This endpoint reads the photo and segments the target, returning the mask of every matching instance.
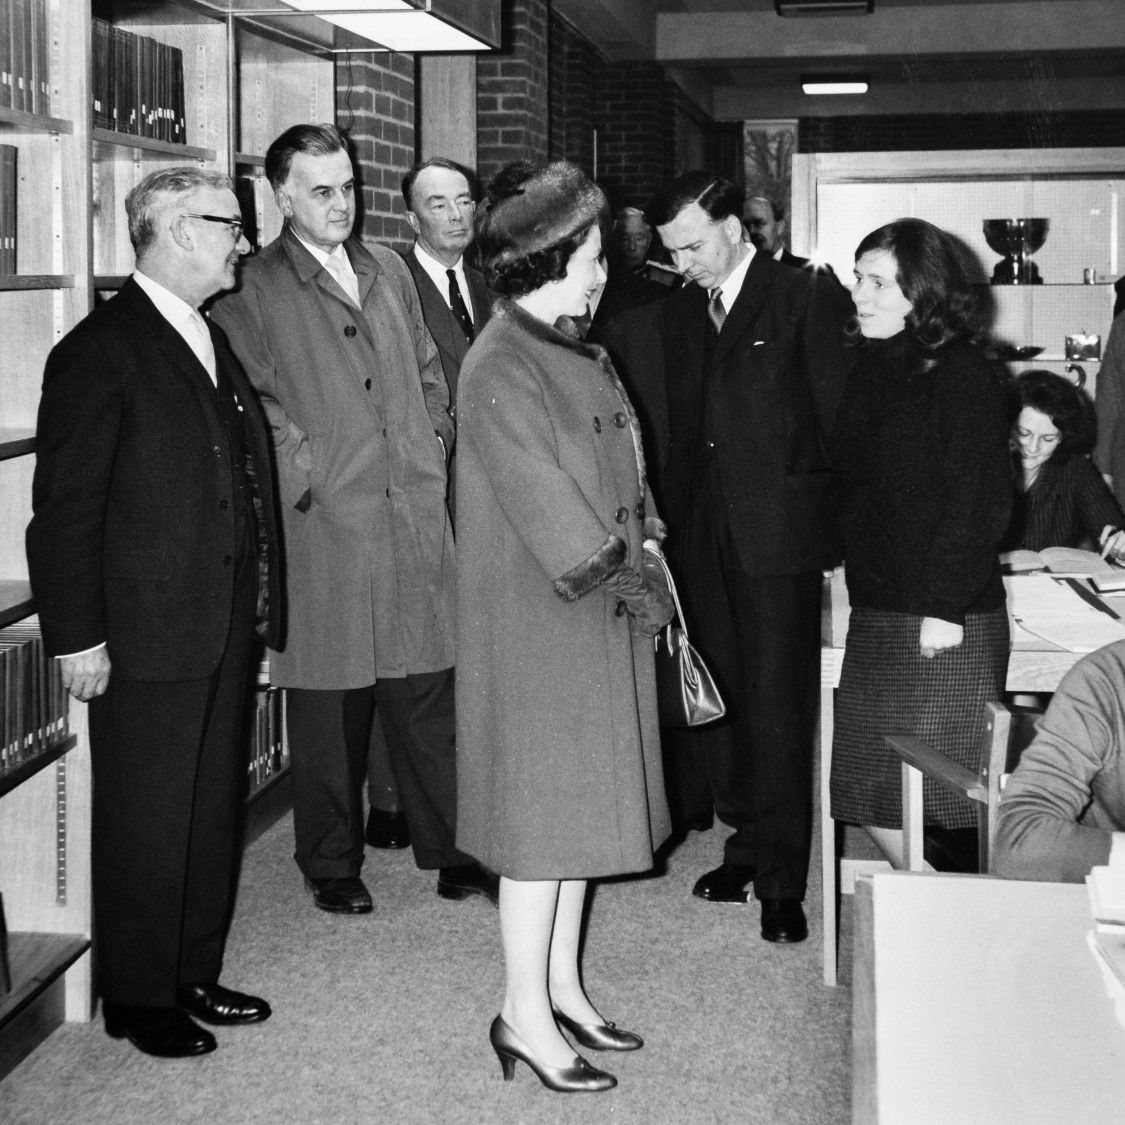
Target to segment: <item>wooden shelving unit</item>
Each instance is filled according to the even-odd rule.
[[[319,18],[226,17],[224,7],[263,7],[248,0],[220,6],[201,0],[51,0],[49,114],[0,109],[0,141],[18,148],[17,274],[0,278],[0,544],[0,628],[34,614],[24,552],[34,461],[36,415],[44,364],[50,349],[102,299],[111,299],[135,266],[124,213],[124,197],[150,170],[197,163],[248,178],[255,184],[258,227],[268,242],[281,225],[264,177],[264,152],[273,138],[294,122],[335,119],[335,74],[332,50],[342,34]],[[54,746],[0,773],[0,889],[8,931],[13,990],[0,998],[0,1079],[63,1020],[89,1020],[92,1011],[90,866],[90,765],[86,707],[72,703],[69,736]],[[183,50],[187,144],[177,144],[91,127],[92,22],[94,16]],[[277,805],[287,788],[284,769],[257,781],[255,806]]]

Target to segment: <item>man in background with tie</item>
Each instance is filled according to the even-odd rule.
[[[746,902],[750,882],[761,905],[761,936],[775,942],[799,942],[808,935],[803,906],[811,839],[812,761],[819,669],[821,571],[838,561],[831,474],[825,448],[844,383],[843,311],[822,277],[778,263],[743,240],[741,193],[735,184],[706,172],[690,172],[659,194],[649,210],[664,244],[688,284],[663,302],[660,321],[669,427],[661,504],[692,637],[715,675],[728,706],[727,721],[676,735],[679,769],[669,778],[674,804],[687,824],[702,819],[710,807],[735,832],[726,840],[723,865],[699,878],[693,893],[711,902]]]
[[[47,650],[59,658],[63,683],[75,698],[88,702],[93,784],[92,867],[97,975],[107,1033],[153,1056],[186,1058],[215,1050],[215,1037],[189,1017],[220,1025],[256,1023],[271,1015],[266,1001],[218,986],[233,893],[240,801],[246,777],[242,732],[256,619],[271,644],[279,635],[278,543],[268,434],[254,395],[223,337],[197,311],[212,294],[234,286],[239,256],[248,249],[231,181],[218,172],[183,166],[151,173],[130,191],[125,203],[137,269],[113,299],[99,306],[59,343],[48,358],[37,428],[32,520],[26,533],[30,578]]]
[[[263,403],[273,436],[284,530],[288,634],[270,655],[271,681],[287,689],[287,724],[293,773],[296,860],[320,910],[350,914],[369,913],[373,902],[359,875],[364,853],[362,786],[372,721],[381,721],[419,868],[439,870],[438,892],[448,898],[495,894],[496,880],[453,846],[456,799],[453,704],[454,547],[446,503],[447,458],[454,442],[448,388],[408,270],[398,254],[354,237],[356,179],[345,139],[334,125],[295,125],[270,144],[265,168],[285,223],[281,235],[247,265],[240,290],[219,303],[215,310]]]
[[[401,187],[409,221],[417,240],[404,257],[417,286],[425,321],[437,347],[450,394],[451,412],[455,414],[457,379],[466,352],[490,315],[491,298],[480,273],[465,264],[463,256],[472,239],[476,203],[470,171],[447,159],[438,156],[417,164],[404,176]]]

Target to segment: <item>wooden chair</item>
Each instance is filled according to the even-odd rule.
[[[951,760],[919,738],[892,735],[884,736],[884,743],[902,759],[903,868],[919,872],[926,869],[923,859],[923,777],[927,777],[951,792],[976,803],[979,835],[979,871],[990,872],[997,827],[997,812],[1002,786],[1024,750],[1034,737],[1036,721],[1042,716],[1042,711],[1027,709],[1009,709],[998,701],[985,704],[980,745],[980,764],[976,772]]]

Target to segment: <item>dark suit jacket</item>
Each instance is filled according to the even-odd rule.
[[[806,573],[835,564],[838,557],[831,473],[825,445],[842,393],[846,370],[841,310],[827,279],[785,266],[758,252],[747,270],[744,283],[717,339],[710,342],[706,291],[692,284],[675,293],[661,305],[670,445],[663,480],[663,512],[673,537],[687,527],[694,459],[705,449],[714,459],[727,516],[743,568],[751,575]]]
[[[470,345],[450,309],[445,296],[439,291],[411,249],[402,254],[414,278],[422,307],[424,320],[438,349],[442,367],[449,387],[451,413],[455,412],[457,381],[461,365]],[[468,285],[475,331],[478,336],[490,316],[493,297],[485,284],[483,276],[466,264],[464,268]]]
[[[232,606],[236,527],[227,439],[210,379],[195,355],[135,282],[129,279],[115,298],[95,309],[52,350],[47,362],[38,420],[32,520],[26,533],[30,576],[47,650],[53,655],[80,652],[106,641],[115,674],[131,679],[176,680],[203,678],[216,668],[227,643]],[[253,391],[218,328],[210,326],[218,365],[229,377],[241,404],[261,507],[262,548],[268,568],[269,643],[277,644],[279,617],[277,534],[269,446],[264,422]]]

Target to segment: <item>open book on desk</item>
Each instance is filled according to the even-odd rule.
[[[1091,652],[1108,644],[1125,639],[1125,623],[1077,578],[1042,574],[1027,574],[1005,577],[1004,582],[1008,596],[1008,609],[1012,620],[1020,629],[1059,648],[1078,653]]]
[[[1125,567],[1112,564],[1095,551],[1061,547],[1049,547],[1039,551],[1017,550],[1000,554],[1002,572],[1006,575],[1015,575],[1045,572],[1058,576],[1079,576],[1088,580],[1100,592],[1125,592]]]

